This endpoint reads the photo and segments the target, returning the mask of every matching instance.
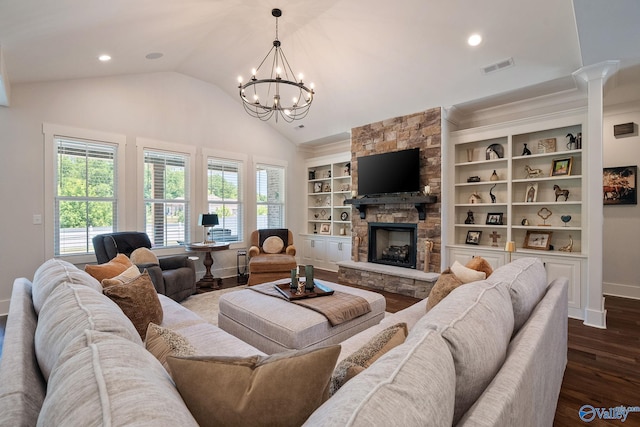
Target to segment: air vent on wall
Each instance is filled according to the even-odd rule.
[[[514,62],[512,57],[507,59],[503,60],[493,64],[483,67],[482,70],[484,74],[488,74],[507,68],[514,66]]]

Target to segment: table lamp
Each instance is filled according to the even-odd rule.
[[[516,250],[514,241],[507,241],[505,247],[505,251],[509,253],[509,262],[511,262],[512,253]]]
[[[209,228],[219,224],[218,218],[218,214],[199,214],[198,225],[203,226],[204,230],[203,243],[215,243],[213,240],[209,241],[208,238],[208,232]]]

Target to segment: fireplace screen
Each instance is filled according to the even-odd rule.
[[[408,268],[416,268],[417,237],[417,224],[378,223],[369,223],[369,237],[368,262],[398,266]]]

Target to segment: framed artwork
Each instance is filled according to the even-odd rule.
[[[468,230],[467,235],[465,243],[468,244],[475,245],[479,245],[480,239],[482,232],[483,231],[476,231]]]
[[[556,159],[552,160],[551,176],[558,176],[571,175],[572,163],[573,157],[567,157],[569,158]]]
[[[553,232],[547,231],[538,231],[528,230],[524,242],[523,247],[528,249],[545,250],[550,250],[550,245],[551,239]]]
[[[538,153],[551,153],[556,151],[556,138],[548,138],[546,139],[542,139],[538,141]]]
[[[626,166],[624,167],[611,167],[603,169],[603,205],[619,205],[628,204],[637,205],[637,166]]]
[[[537,198],[538,188],[538,183],[528,183],[525,192],[525,197],[524,201],[528,203],[536,202]]]
[[[486,220],[486,224],[491,225],[503,225],[503,213],[488,213],[487,216]]]
[[[322,192],[322,184],[321,182],[317,182],[315,183],[314,184],[314,193],[318,193]]]
[[[319,233],[322,234],[330,234],[330,224],[328,223],[322,223],[321,225],[320,223],[320,228]]]

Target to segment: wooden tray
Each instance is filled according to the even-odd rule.
[[[295,300],[318,297],[331,295],[335,292],[332,289],[320,284],[314,280],[314,290],[310,292],[305,290],[304,294],[297,294],[297,290],[292,290],[289,283],[279,284],[274,285],[274,288],[278,291],[289,300]]]

